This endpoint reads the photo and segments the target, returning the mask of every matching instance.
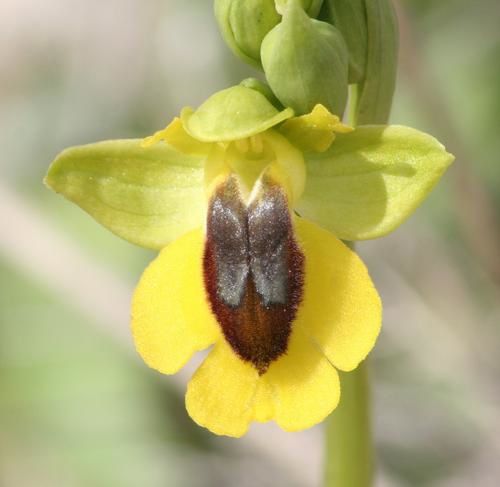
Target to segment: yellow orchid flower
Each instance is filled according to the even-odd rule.
[[[353,131],[319,104],[310,114],[295,118],[291,109],[278,110],[262,91],[239,85],[213,95],[195,111],[186,108],[167,128],[142,141],[110,141],[69,149],[55,159],[46,179],[48,185],[82,207],[111,230],[135,244],[163,250],[144,272],[133,297],[132,330],[138,352],[149,366],[165,374],[176,373],[198,351],[214,346],[187,386],[186,407],[193,420],[217,434],[238,437],[244,435],[252,421],[274,421],[286,431],[297,431],[319,423],[338,405],[340,394],[338,370],[353,371],[372,349],[381,327],[381,302],[364,264],[339,238],[354,240],[381,236],[400,224],[427,194],[452,159],[434,138],[406,127],[360,127]]]

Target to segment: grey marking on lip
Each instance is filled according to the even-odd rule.
[[[289,211],[285,197],[277,185],[268,187],[263,198],[252,203],[248,210],[248,230],[250,249],[250,267],[256,289],[263,301],[264,307],[273,304],[286,304],[288,299],[288,243],[291,231]]]
[[[302,298],[304,269],[304,255],[294,238],[293,227],[286,196],[278,184],[264,178],[255,199],[247,206],[242,202],[236,178],[230,177],[217,188],[210,202],[207,217],[207,231],[203,261],[204,283],[211,309],[219,324],[226,340],[238,356],[254,366],[260,375],[266,373],[270,364],[287,351],[292,325]]]
[[[250,271],[248,260],[248,234],[246,209],[241,200],[236,178],[229,178],[226,183],[217,189],[208,213],[207,226],[207,237],[212,241],[217,263],[217,294],[228,306],[235,307],[240,305],[246,286],[247,279]]]
[[[255,201],[247,208],[241,200],[236,178],[231,177],[217,189],[209,209],[207,223],[207,238],[212,242],[217,264],[217,295],[227,306],[238,307],[241,303],[249,276],[252,280],[264,306],[287,303],[289,289],[288,260],[288,242],[292,231],[286,198],[278,185],[266,185],[262,196]]]

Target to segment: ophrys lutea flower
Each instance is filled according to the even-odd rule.
[[[394,228],[419,204],[452,159],[434,138],[405,127],[361,127],[352,131],[320,105],[309,115],[294,118],[291,109],[279,111],[263,93],[241,85],[215,94],[196,111],[184,109],[181,117],[146,141],[111,141],[70,149],[62,153],[50,169],[47,184],[81,206],[117,234],[137,244],[163,250],[144,272],[133,298],[132,328],[138,352],[151,367],[168,374],[177,372],[195,352],[214,345],[188,385],[185,405],[193,420],[218,434],[242,436],[252,421],[275,420],[284,430],[301,430],[322,421],[339,403],[340,388],[337,370],[352,371],[373,347],[380,328],[382,305],[364,264],[339,238],[355,240],[381,236]]]

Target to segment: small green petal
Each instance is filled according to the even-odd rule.
[[[109,230],[132,243],[146,248],[159,249],[188,231],[204,224],[205,202],[202,158],[182,154],[161,141],[148,149],[141,146],[141,140],[114,140],[65,149],[50,166],[45,182],[50,188],[78,205]]]
[[[201,142],[189,135],[185,130],[181,121],[178,117],[175,117],[169,125],[165,129],[158,131],[151,136],[146,137],[140,145],[144,148],[150,147],[162,141],[163,141],[169,145],[174,149],[184,154],[206,157],[210,151],[211,144]]]
[[[335,138],[335,133],[346,133],[350,132],[354,129],[343,124],[338,116],[331,113],[322,104],[317,104],[309,114],[291,118],[283,123],[279,130],[284,135],[298,148],[304,152],[309,151],[324,152],[330,147]]]
[[[220,142],[237,140],[252,136],[264,131],[293,116],[294,112],[289,108],[282,111],[277,110],[269,100],[261,93],[253,89],[238,85],[216,93],[209,98],[195,111],[190,108],[184,108],[181,113],[181,117],[185,130],[194,138],[204,142]]]
[[[445,170],[454,159],[437,140],[426,134],[407,127],[397,126],[363,126],[348,134],[339,134],[329,150],[322,154],[306,153],[307,177],[305,191],[296,209],[300,215],[315,221],[343,240],[362,240],[380,237],[394,230],[413,212],[436,184]]]

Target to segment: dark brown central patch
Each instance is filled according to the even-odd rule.
[[[241,358],[252,363],[262,375],[270,364],[286,351],[293,321],[302,296],[304,264],[304,257],[294,238],[292,224],[286,197],[280,186],[271,182],[264,182],[259,196],[247,208],[242,201],[235,177],[230,177],[216,189],[208,208],[206,240],[203,265],[205,286],[212,309],[229,344]]]

